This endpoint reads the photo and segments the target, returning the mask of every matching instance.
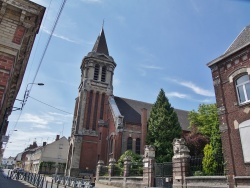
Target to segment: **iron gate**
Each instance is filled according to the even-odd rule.
[[[172,188],[173,180],[172,182],[173,172],[173,167],[172,162],[167,162],[163,163],[155,163],[155,186],[157,187]]]

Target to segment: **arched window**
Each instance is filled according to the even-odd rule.
[[[137,138],[136,141],[136,153],[139,154],[140,154],[140,138]]]
[[[101,102],[100,115],[100,119],[103,119],[104,113],[104,107],[105,97],[105,93],[103,93],[101,98]]]
[[[127,142],[127,150],[132,150],[132,138],[130,137],[128,137]]]
[[[98,80],[99,74],[100,65],[98,64],[95,65],[94,74],[94,80]]]
[[[106,66],[103,66],[102,68],[101,81],[104,82],[106,81]]]
[[[95,98],[94,114],[93,121],[92,129],[95,130],[96,130],[97,120],[97,116],[98,106],[99,96],[99,92],[97,92]]]
[[[87,116],[86,129],[89,129],[90,125],[89,127],[90,121],[91,112],[92,104],[93,92],[91,89],[89,96],[89,98],[87,110]]]
[[[244,75],[240,77],[236,80],[236,87],[238,98],[240,104],[245,103],[250,101],[250,84],[249,75]]]
[[[113,136],[111,136],[110,139],[110,153],[113,153]]]

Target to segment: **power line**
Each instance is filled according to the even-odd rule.
[[[65,4],[67,0],[63,0],[63,1],[60,8],[59,13],[58,13],[54,24],[50,35],[44,50],[41,58],[39,62],[38,69],[37,67],[36,73],[33,79],[33,82],[31,83],[34,83],[39,70],[44,58],[46,52],[49,44],[52,37],[57,24],[63,9]],[[15,129],[20,119],[22,112],[23,108],[22,110],[21,108],[20,113],[18,117],[14,126],[13,130]],[[32,86],[31,87],[29,91],[30,92],[31,92]],[[67,111],[66,113],[68,113]]]
[[[51,33],[45,46],[45,48],[42,54],[42,56],[39,62],[39,64],[34,77],[32,83],[34,83],[37,76],[37,75],[42,63],[47,50],[52,37],[55,29],[57,25],[59,19],[65,4],[67,0],[65,0],[63,1],[57,16],[51,32]],[[32,87],[31,85],[30,91],[31,93]]]
[[[69,114],[74,115],[72,113],[62,110],[53,106],[41,101],[30,96],[29,97],[29,98],[33,98],[32,99],[41,103],[55,109],[63,112]]]

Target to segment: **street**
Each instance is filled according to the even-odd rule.
[[[28,188],[35,187],[23,181],[21,182],[16,180],[8,179],[6,177],[8,174],[9,169],[0,169],[0,188]]]

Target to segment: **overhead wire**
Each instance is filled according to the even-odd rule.
[[[45,47],[45,48],[42,55],[37,69],[34,77],[32,83],[34,83],[37,76],[39,70],[43,61],[44,57],[46,53],[50,42],[56,27],[59,19],[61,15],[63,9],[67,0],[63,0],[62,4],[59,11],[54,24],[50,35]],[[31,93],[32,85],[31,87],[30,91]]]
[[[51,105],[41,101],[33,97],[30,96],[28,97],[36,101],[48,106],[55,109],[63,112],[69,114],[74,115],[72,113],[65,111]]]
[[[41,37],[41,34],[40,34],[38,39],[38,43],[37,41],[36,45],[33,57],[31,61],[31,65],[28,73],[27,80],[28,81],[29,80],[29,76],[32,68],[33,67],[33,63],[36,56],[37,48],[39,45]],[[43,28],[45,24],[46,19],[47,21],[48,12],[49,12],[52,0],[50,0],[50,2],[48,8],[46,8],[47,10],[45,15],[44,20],[42,23],[41,27]]]
[[[43,51],[42,56],[39,62],[39,64],[34,77],[32,83],[34,83],[37,76],[39,70],[43,61],[44,57],[46,53],[50,42],[52,37],[57,24],[63,9],[67,0],[63,0],[62,4],[61,5],[55,21],[51,32],[47,42],[44,50]],[[20,111],[20,112],[13,128],[14,131],[20,119],[22,113],[23,107]],[[32,86],[32,84],[29,90],[29,94],[31,92]]]

